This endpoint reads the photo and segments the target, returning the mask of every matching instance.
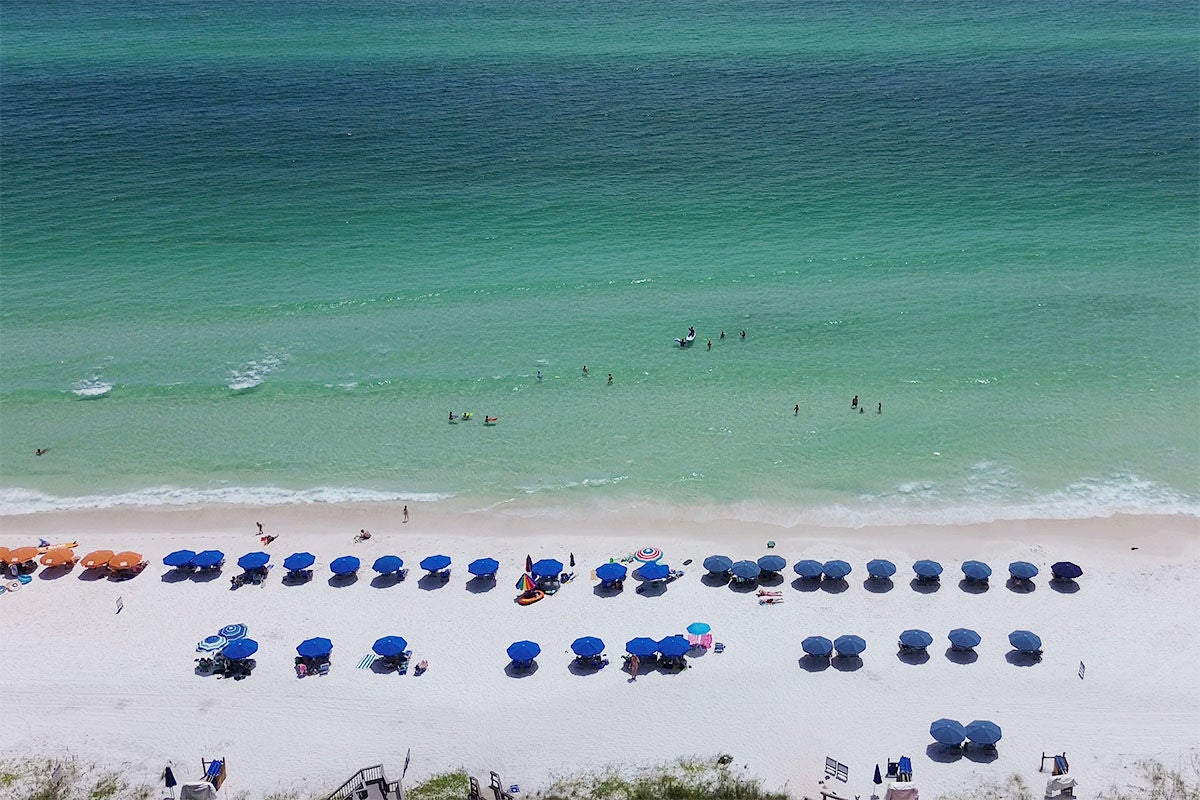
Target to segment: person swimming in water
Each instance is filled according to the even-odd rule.
[[[450,411],[449,416],[449,421],[451,422],[455,421],[460,418],[452,411]]]
[[[498,421],[498,417],[492,416],[485,416],[485,424],[493,424]]]

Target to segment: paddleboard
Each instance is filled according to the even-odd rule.
[[[43,546],[39,546],[37,549],[39,554],[44,554],[53,549],[73,549],[79,546],[77,541],[73,541]]]

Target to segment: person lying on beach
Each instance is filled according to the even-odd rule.
[[[260,537],[260,540],[263,545],[268,545],[278,537],[275,535],[268,535]]]

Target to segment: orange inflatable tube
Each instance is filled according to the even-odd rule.
[[[517,598],[516,602],[521,605],[529,605],[541,600],[545,597],[545,593],[540,590],[535,590],[531,593],[525,594]]]

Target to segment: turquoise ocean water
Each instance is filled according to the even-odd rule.
[[[533,507],[653,503],[791,509],[795,519],[826,522],[961,520],[1138,512],[1198,513],[1200,493],[1200,19],[1194,2],[647,2],[72,2],[8,0],[0,11],[0,512],[122,504],[438,498],[472,507],[513,499]],[[699,339],[686,351],[672,342],[692,324]],[[449,411],[475,413],[472,421],[448,424]]]

